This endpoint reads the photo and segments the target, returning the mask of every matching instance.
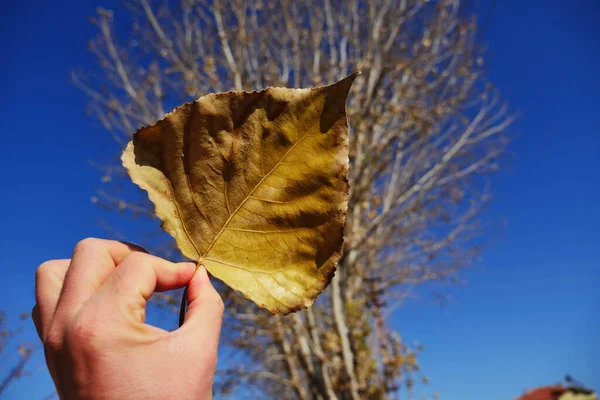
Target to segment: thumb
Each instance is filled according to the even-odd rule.
[[[193,337],[196,342],[199,339],[207,345],[217,345],[221,329],[224,307],[223,301],[211,282],[205,267],[201,264],[188,285],[187,296],[188,307],[182,327],[178,330],[185,336]]]

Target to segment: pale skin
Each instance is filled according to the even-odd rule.
[[[212,285],[205,269],[192,263],[173,263],[146,253],[135,246],[115,241],[89,238],[79,242],[75,247],[71,259],[53,260],[41,264],[36,273],[36,303],[32,315],[39,335],[44,345],[47,364],[61,399],[115,400],[120,399],[163,399],[212,399],[212,387],[217,360],[217,350],[223,315],[223,301]],[[188,285],[188,308],[183,325],[172,333],[145,323],[146,302],[154,292],[180,288]]]

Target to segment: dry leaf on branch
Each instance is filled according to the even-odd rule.
[[[348,128],[345,109],[347,95],[357,74],[353,74],[332,85],[307,89],[268,88],[259,92],[232,92],[211,94],[177,108],[154,125],[140,129],[125,149],[122,160],[132,180],[147,192],[164,229],[173,236],[184,255],[206,266],[210,273],[274,314],[286,314],[311,305],[332,279],[343,245],[343,230],[348,198]]]

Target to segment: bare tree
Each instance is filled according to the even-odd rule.
[[[285,317],[274,317],[225,288],[221,289],[226,301],[225,344],[237,356],[222,360],[218,384],[221,394],[231,393],[240,383],[272,398],[309,399],[394,399],[404,387],[410,389],[418,376],[417,348],[406,345],[389,327],[389,315],[419,283],[451,279],[457,270],[471,263],[477,254],[481,228],[477,220],[487,199],[487,182],[507,144],[506,131],[514,119],[484,75],[482,54],[476,42],[476,17],[467,15],[459,0],[304,0],[252,1],[186,0],[156,4],[148,0],[131,0],[125,4],[134,21],[127,41],[118,39],[112,11],[99,9],[93,20],[99,31],[88,47],[98,61],[98,70],[74,72],[73,80],[90,98],[90,111],[122,146],[139,126],[153,123],[176,105],[214,91],[259,89],[268,86],[306,87],[331,83],[356,70],[361,70],[348,102],[350,133],[350,194],[345,249],[332,284],[310,309]],[[145,196],[123,182],[124,171],[116,164],[104,168],[106,187],[93,200],[103,205],[150,217],[152,208]],[[171,240],[161,254],[174,254]],[[174,304],[176,300],[162,296],[162,304]]]
[[[34,348],[28,343],[22,342],[15,345],[16,351],[16,357],[5,355],[1,358],[4,362],[0,363],[0,396],[13,383],[18,379],[28,373],[25,368],[33,354]],[[13,329],[9,328],[5,311],[0,311],[0,356],[7,352],[7,349],[11,343],[22,331],[22,326],[18,326]],[[21,321],[28,319],[29,313],[23,313],[19,316]],[[10,363],[5,361],[11,360]]]

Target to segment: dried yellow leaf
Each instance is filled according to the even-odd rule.
[[[310,305],[331,280],[343,245],[343,227],[347,208],[348,130],[344,103],[356,73],[332,85],[307,89],[268,88],[259,92],[232,92],[211,94],[177,108],[154,125],[140,129],[125,149],[121,159],[132,180],[147,192],[164,229],[173,236],[184,256],[204,264],[210,273],[274,314],[287,314]]]

